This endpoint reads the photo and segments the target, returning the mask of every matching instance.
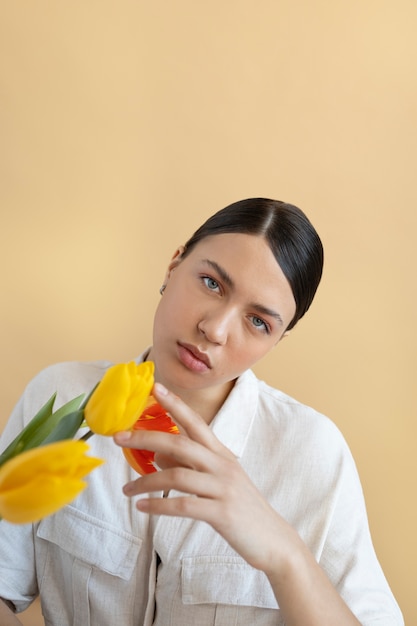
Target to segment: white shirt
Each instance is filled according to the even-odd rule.
[[[0,521],[0,596],[11,601],[21,612],[39,593],[46,624],[56,626],[234,626],[276,626],[283,623],[273,592],[264,573],[251,567],[206,523],[179,518],[150,517],[137,511],[132,500],[122,495],[121,486],[136,476],[110,438],[95,436],[89,440],[92,455],[107,459],[105,463],[89,475],[89,487],[68,507],[34,525],[16,526]],[[240,377],[212,424],[213,432],[238,458],[246,472],[275,509],[296,529],[341,595],[363,626],[403,626],[403,619],[376,558],[369,532],[363,496],[353,459],[341,434],[330,420],[257,379],[250,370]],[[47,368],[29,384],[3,434],[3,449],[50,396],[58,389],[56,407],[83,392],[89,392],[110,364],[98,363],[64,363]]]

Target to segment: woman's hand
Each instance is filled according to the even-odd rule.
[[[361,626],[338,594],[297,533],[269,504],[253,484],[231,452],[215,436],[201,417],[177,397],[156,383],[153,393],[158,402],[170,413],[180,430],[179,435],[153,431],[122,432],[115,435],[115,442],[121,446],[155,451],[160,471],[143,476],[125,485],[124,492],[127,496],[175,490],[185,494],[169,498],[157,498],[139,499],[136,505],[139,510],[150,514],[186,517],[207,522],[252,566],[265,572],[272,586],[285,622],[290,626],[332,626],[336,623],[345,626]]]
[[[117,434],[114,441],[121,446],[155,451],[158,464],[163,470],[139,478],[124,486],[124,493],[129,496],[174,490],[187,494],[169,498],[151,498],[138,500],[136,506],[141,511],[153,514],[187,517],[207,522],[251,565],[267,572],[270,567],[276,568],[278,555],[282,559],[290,543],[298,537],[295,532],[272,508],[256,488],[231,452],[215,436],[202,418],[177,397],[159,384],[155,384],[154,395],[158,402],[170,413],[180,430],[180,436],[152,431],[137,431]]]

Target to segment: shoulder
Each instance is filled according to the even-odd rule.
[[[252,384],[256,383],[257,391],[257,424],[262,424],[266,432],[272,433],[296,452],[306,454],[309,449],[316,458],[318,453],[320,456],[335,457],[345,456],[350,458],[350,451],[343,435],[338,427],[330,418],[311,407],[258,379],[252,373],[253,379]]]
[[[329,418],[312,407],[299,401],[293,397],[257,378],[252,371],[247,371],[242,379],[243,385],[252,387],[252,393],[256,393],[257,397],[258,413],[265,415],[268,419],[278,422],[282,424],[288,421],[301,423],[310,423],[316,425],[322,425],[323,427],[336,428],[334,424]]]
[[[29,420],[33,415],[52,395],[56,393],[55,408],[57,408],[69,400],[79,395],[89,393],[112,364],[110,361],[100,361],[82,362],[72,361],[57,363],[49,366],[40,371],[28,384],[25,389],[22,398],[25,422]]]
[[[262,449],[264,458],[272,475],[280,477],[281,486],[285,483],[287,491],[293,493],[294,497],[298,494],[299,502],[311,498],[319,507],[319,502],[331,504],[343,492],[345,501],[353,502],[355,506],[362,501],[362,490],[354,458],[344,436],[336,424],[328,417],[282,392],[258,380],[258,406],[252,434],[253,444],[256,450]]]
[[[41,385],[67,382],[70,381],[80,381],[81,383],[95,381],[101,377],[104,373],[113,363],[109,361],[102,360],[86,362],[71,361],[56,363],[48,366],[39,372],[28,384],[27,389]]]

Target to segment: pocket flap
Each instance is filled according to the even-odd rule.
[[[182,599],[185,604],[228,604],[242,606],[248,606],[273,609],[277,609],[278,605],[268,579],[264,573],[253,568],[239,557],[227,556],[200,556],[182,558]]]
[[[55,515],[43,519],[40,524],[37,533],[39,537],[55,544],[76,558],[112,575],[128,580],[131,576],[136,565],[141,546],[142,540],[116,528],[98,519],[70,507],[66,507]]]

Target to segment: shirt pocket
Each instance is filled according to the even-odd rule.
[[[264,573],[253,568],[238,556],[198,556],[183,558],[181,572],[182,594],[182,600],[184,604],[217,604],[256,607],[266,609],[278,609],[278,605],[268,579]]]
[[[136,564],[142,541],[126,532],[120,530],[98,519],[69,507],[61,511],[59,515],[47,517],[41,523],[38,530],[38,537],[53,543],[74,557],[112,575],[128,580],[131,576]]]
[[[109,616],[113,616],[113,623],[122,623],[124,618],[118,611],[129,612],[131,617],[135,612],[135,584],[132,585],[142,543],[140,539],[105,522],[67,506],[57,514],[41,521],[36,536],[43,541],[43,569],[39,574],[42,606],[46,620],[55,625],[61,624],[56,615],[66,615],[62,619],[62,624],[82,624],[86,626],[107,623]],[[123,598],[123,602],[113,602],[118,597]]]

